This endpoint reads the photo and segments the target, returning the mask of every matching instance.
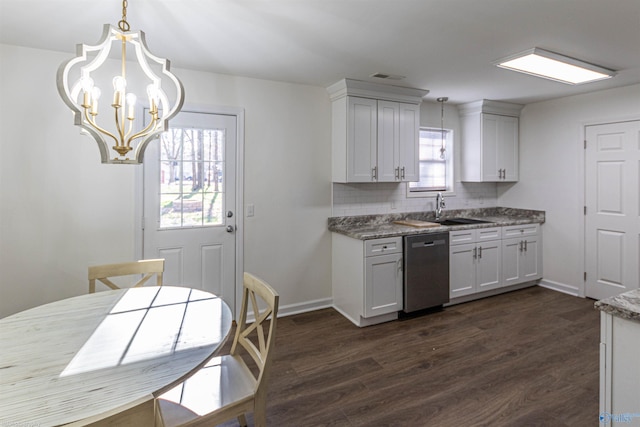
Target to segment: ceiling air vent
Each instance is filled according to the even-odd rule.
[[[375,78],[385,79],[392,80],[402,80],[406,78],[405,76],[396,75],[384,73],[375,73],[370,75],[370,77]]]

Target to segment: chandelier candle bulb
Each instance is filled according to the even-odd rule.
[[[101,95],[101,90],[97,87],[93,87],[91,90],[91,114],[95,117],[98,113],[98,101]]]
[[[128,106],[128,114],[127,119],[133,121],[134,119],[134,110],[135,104],[137,99],[135,94],[131,93],[126,94],[126,103]]]

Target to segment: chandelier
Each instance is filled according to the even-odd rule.
[[[179,79],[170,72],[170,61],[153,55],[147,47],[143,31],[131,32],[126,16],[128,1],[122,0],[122,17],[117,28],[109,24],[104,24],[102,37],[96,45],[77,44],[75,57],[60,65],[57,75],[57,85],[60,96],[73,113],[75,125],[80,127],[83,133],[90,135],[98,143],[102,163],[142,164],[145,147],[168,128],[168,121],[180,111],[184,100],[184,89]],[[119,59],[107,61],[113,51]],[[141,103],[142,95],[147,95]],[[111,91],[111,97],[105,94]]]

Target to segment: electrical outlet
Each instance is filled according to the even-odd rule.
[[[254,204],[248,204],[246,208],[246,216],[249,217],[253,217],[255,213],[255,208]]]

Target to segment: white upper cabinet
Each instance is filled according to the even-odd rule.
[[[401,182],[418,180],[418,140],[420,121],[420,105],[422,98],[428,91],[418,89],[377,84],[346,79],[338,82],[327,89],[332,99],[332,178],[334,182]]]
[[[496,101],[483,100],[461,105],[459,109],[462,126],[461,162],[462,168],[460,180],[470,182],[514,182],[518,180],[519,156],[519,115],[522,105]]]

